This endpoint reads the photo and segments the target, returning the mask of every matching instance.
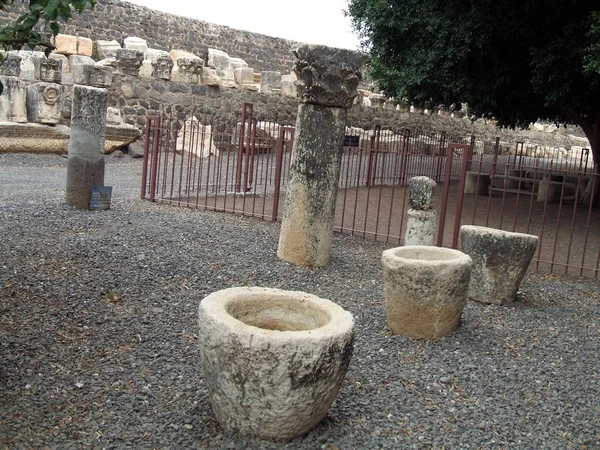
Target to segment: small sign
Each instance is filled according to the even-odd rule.
[[[90,200],[90,210],[109,210],[110,208],[112,193],[112,186],[95,186],[92,188],[92,192]]]
[[[343,146],[346,147],[359,147],[360,136],[346,135],[345,134]]]

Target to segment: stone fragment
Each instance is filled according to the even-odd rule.
[[[17,55],[21,57],[21,61],[20,70],[21,68],[20,78],[24,81],[35,81],[36,79],[35,74],[36,76],[35,66],[33,60],[35,58],[45,58],[45,54],[43,52],[35,51],[27,51],[21,50],[16,52]]]
[[[128,49],[118,49],[115,57],[117,70],[121,73],[127,75],[137,77],[143,61],[144,59],[144,53],[138,50]]]
[[[62,95],[62,85],[51,83],[40,82],[27,86],[27,116],[28,122],[48,124],[54,124],[58,123],[61,117]]]
[[[178,134],[176,144],[176,151],[181,153],[185,152],[190,153],[198,157],[205,158],[216,153],[216,146],[213,138],[211,125],[204,125],[200,123],[196,117],[192,116],[186,120],[183,127]]]
[[[261,79],[260,92],[264,94],[281,94],[281,73],[274,71],[263,71],[261,74]]]
[[[432,209],[426,210],[419,210],[410,208],[407,212],[408,219],[406,228],[404,245],[409,246],[422,245],[429,246],[433,246],[435,242],[435,236],[438,224],[436,211]]]
[[[141,51],[145,55],[148,51],[148,46],[146,40],[138,37],[128,37],[124,39],[124,47],[128,49],[136,50]]]
[[[469,287],[469,298],[479,302],[500,305],[506,305],[514,301],[520,285],[537,247],[538,237],[533,235],[518,233],[478,226],[464,225],[460,230],[463,251],[473,259],[473,270]]]
[[[254,84],[253,78],[254,72],[252,68],[234,68],[234,74],[236,83],[241,85],[244,84]]]
[[[143,158],[144,156],[144,146],[142,142],[138,140],[129,144],[128,149],[128,153],[130,157],[135,158]]]
[[[131,143],[137,140],[141,137],[141,132],[136,126],[128,124],[122,123],[117,124],[113,123],[107,123],[106,128],[106,132],[104,148],[104,153],[107,154],[111,153],[116,150],[126,148]]]
[[[65,85],[65,84],[69,85],[73,84],[73,78],[69,61],[68,57],[62,54],[51,53],[49,56],[49,59],[60,61],[62,70],[62,84]]]
[[[392,98],[388,98],[384,103],[383,108],[385,109],[392,110],[396,110],[399,103],[398,101]]]
[[[121,45],[115,40],[110,41],[102,40],[97,40],[96,43],[96,50],[99,60],[107,59],[116,57],[117,51],[121,49]]]
[[[203,69],[203,61],[198,57],[191,53],[180,50],[171,50],[169,54],[173,60],[174,64],[171,74],[171,80],[186,83],[199,83]]]
[[[384,251],[382,255],[383,274],[387,321],[389,327],[394,334],[421,339],[439,339],[456,329],[460,323],[462,312],[466,302],[472,263],[471,258],[463,253],[452,249],[428,246],[403,246]]]
[[[87,210],[90,206],[91,193],[94,186],[104,186],[104,147],[106,131],[106,118],[108,98],[108,90],[76,85],[73,89],[73,96],[71,118],[71,134],[67,166],[66,203],[77,208]]]
[[[201,83],[210,86],[216,86],[216,87],[220,86],[220,79],[217,75],[216,70],[207,67],[203,67],[202,70]]]
[[[219,50],[208,48],[208,56],[207,65],[208,67],[216,70],[216,74],[220,79],[220,86],[223,88],[229,88],[236,87],[234,73],[231,59],[227,53]]]
[[[73,77],[76,84],[89,86],[102,87],[109,87],[112,82],[112,68],[109,66],[96,65],[78,64],[73,65]]]
[[[174,64],[172,59],[167,52],[159,54],[155,54],[150,60],[152,65],[152,77],[156,79],[169,80],[171,79],[171,75]]]
[[[412,209],[425,211],[431,209],[433,205],[433,201],[436,185],[435,181],[428,177],[424,176],[418,176],[416,177],[412,177],[409,181],[409,203]]]
[[[366,60],[365,56],[348,50],[302,44],[294,49],[295,58],[294,71],[298,78],[300,103],[298,109],[293,155],[290,170],[290,178],[286,194],[285,207],[278,247],[278,257],[300,266],[323,266],[328,264],[330,259],[334,217],[347,113],[347,108],[351,107],[361,78],[361,69]]]
[[[0,81],[4,87],[4,91],[0,97],[0,122],[10,122],[27,123],[26,97],[26,84],[16,76],[8,76],[0,75]]]
[[[93,53],[93,42],[91,39],[83,37],[77,37],[77,53],[78,55],[87,56],[91,57]]]
[[[71,67],[71,71],[73,71],[73,67],[78,64],[91,65],[95,65],[95,62],[91,57],[79,55],[70,55],[68,59],[69,59],[69,66]]]
[[[107,126],[109,124],[117,125],[121,124],[122,120],[121,116],[121,112],[119,108],[109,107],[107,109],[106,122]]]
[[[77,37],[71,35],[59,34],[54,37],[54,47],[55,45],[54,53],[65,55],[73,55],[78,54],[77,47]]]
[[[288,439],[306,434],[322,420],[338,394],[351,359],[354,337],[354,321],[352,315],[330,301],[302,292],[256,287],[227,289],[213,293],[202,300],[199,307],[199,352],[209,399],[216,417],[224,430],[271,439]]]
[[[286,97],[297,98],[298,94],[296,84],[297,76],[293,73],[289,75],[282,75],[281,80],[281,94]]]
[[[62,61],[55,59],[51,59],[44,57],[42,58],[32,58],[34,65],[35,74],[35,78],[40,80],[44,82],[55,83],[61,84],[62,80]]]
[[[153,70],[152,62],[147,59],[142,60],[142,64],[138,73],[138,76],[142,78],[153,78]]]
[[[376,94],[374,93],[369,95],[370,106],[374,108],[383,108],[385,103],[386,99],[385,95],[381,94]]]
[[[22,58],[14,52],[7,52],[3,54],[3,62],[0,66],[0,75],[15,77],[20,77],[21,69],[21,62]]]
[[[68,150],[70,129],[66,126],[62,125],[49,126],[44,124],[28,123],[17,123],[3,122],[0,119],[0,137],[0,153],[29,153],[52,154],[66,154]],[[4,95],[0,96],[0,105],[2,102]]]
[[[247,62],[240,58],[234,57],[230,57],[230,62],[232,67],[234,71],[238,68],[248,68],[249,66]]]

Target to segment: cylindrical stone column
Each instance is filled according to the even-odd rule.
[[[382,253],[382,259],[387,321],[389,327],[394,334],[423,339],[439,339],[458,327],[467,298],[472,262],[470,257],[460,251],[446,248],[426,246],[405,246],[387,250]]]
[[[289,184],[286,193],[286,200],[278,249],[278,257],[300,266],[323,266],[329,263],[341,159],[346,123],[347,109],[351,107],[354,99],[358,95],[357,88],[361,78],[361,68],[368,58],[364,55],[342,49],[304,44],[293,49],[297,59],[294,70],[298,78],[297,84],[300,101],[298,112]]]
[[[418,245],[433,246],[437,227],[437,216],[436,211],[432,209],[435,189],[436,185],[435,181],[428,177],[423,176],[412,177],[409,181],[409,203],[411,207],[407,212],[408,218],[404,245],[408,246],[413,245]]]
[[[71,127],[67,167],[66,204],[82,209],[89,209],[91,195],[93,186],[104,186],[104,149],[106,129],[106,120],[108,93],[106,89],[75,85],[73,91],[71,122]]]

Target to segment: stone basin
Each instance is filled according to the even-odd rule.
[[[199,350],[211,404],[218,421],[225,430],[272,439],[287,439],[306,434],[321,421],[335,399],[346,373],[351,358],[354,335],[354,323],[352,315],[331,301],[302,292],[256,287],[238,287],[215,292],[203,299],[199,308]]]

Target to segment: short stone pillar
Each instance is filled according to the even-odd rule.
[[[326,266],[330,261],[333,224],[348,108],[352,106],[361,77],[361,68],[368,58],[363,55],[347,50],[315,45],[301,45],[293,49],[297,59],[294,66],[300,101],[298,110],[292,160],[278,250],[278,257],[300,266]]]
[[[518,289],[537,247],[538,237],[533,235],[511,232],[479,226],[463,225],[461,229],[462,250],[473,259],[473,267],[468,295],[470,299],[484,303],[503,305],[513,302],[516,296]]]
[[[91,195],[93,186],[104,186],[104,169],[105,165],[104,154],[108,93],[106,89],[74,85],[71,118],[71,127],[67,167],[66,203],[81,209],[89,209]]]
[[[0,75],[0,82],[2,83],[4,91],[0,97],[0,121],[9,122],[27,123],[26,97],[26,87],[25,83],[15,76],[4,76]]]
[[[464,194],[471,195],[488,195],[489,188],[490,184],[490,174],[470,171],[466,171],[466,175],[464,189]]]
[[[255,287],[238,287],[215,292],[203,299],[199,307],[199,352],[210,401],[218,421],[225,430],[274,439],[287,439],[306,434],[323,419],[338,393],[351,359],[354,336],[354,323],[352,315],[332,302],[303,292]]]
[[[61,117],[62,95],[62,88],[61,84],[40,82],[27,86],[27,112],[28,122],[48,124],[57,124]]]
[[[413,177],[409,181],[409,203],[411,207],[407,212],[408,218],[404,245],[422,245],[429,246],[434,245],[434,240],[437,227],[437,214],[435,210],[431,209],[433,205],[433,199],[436,183],[431,178],[424,176]]]
[[[537,196],[537,201],[541,202],[554,203],[559,202],[560,200],[562,190],[564,181],[564,177],[562,175],[554,174],[544,174],[542,179],[539,185]]]
[[[439,339],[459,327],[463,308],[466,302],[472,263],[471,258],[460,251],[446,248],[427,246],[405,246],[387,250],[382,253],[382,259],[387,321],[389,327],[394,334],[423,339]]]

